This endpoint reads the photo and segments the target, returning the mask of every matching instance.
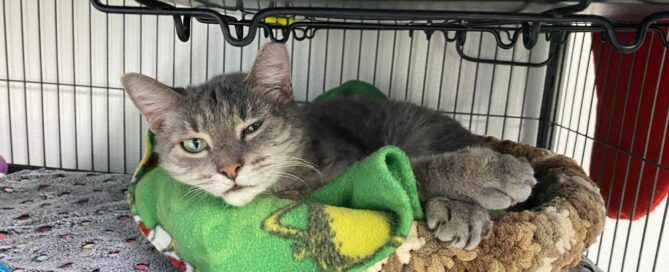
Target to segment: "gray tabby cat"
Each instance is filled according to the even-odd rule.
[[[471,249],[490,235],[492,224],[487,209],[504,209],[527,199],[536,181],[529,163],[493,151],[454,120],[436,111],[408,103],[359,99],[337,99],[327,102],[298,105],[293,99],[289,56],[283,44],[270,43],[260,49],[250,73],[235,73],[219,76],[202,85],[185,88],[171,88],[143,75],[131,73],[124,75],[122,82],[129,96],[157,135],[156,149],[162,167],[178,180],[223,199],[232,206],[246,205],[259,194],[269,193],[286,198],[293,198],[322,186],[338,175],[348,166],[385,145],[399,146],[410,157],[417,181],[419,196],[426,214],[428,227],[434,230],[436,236],[453,247]]]

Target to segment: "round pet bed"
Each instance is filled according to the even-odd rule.
[[[575,161],[565,156],[555,154],[547,150],[509,141],[503,141],[487,136],[484,140],[499,152],[525,158],[532,164],[538,182],[530,199],[505,214],[492,217],[495,222],[492,235],[472,251],[468,251],[446,247],[435,238],[424,222],[417,221],[416,229],[402,246],[385,260],[375,266],[385,271],[553,271],[564,271],[578,263],[582,254],[597,238],[602,231],[605,217],[604,203],[598,188]]]

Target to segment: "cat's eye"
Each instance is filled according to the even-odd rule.
[[[198,153],[202,151],[207,147],[207,143],[203,139],[197,138],[193,138],[183,141],[182,144],[183,148],[188,152],[193,153]]]
[[[262,121],[259,121],[255,122],[243,130],[243,135],[247,135],[253,133],[258,130],[261,126],[262,125]]]

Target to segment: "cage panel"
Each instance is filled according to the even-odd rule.
[[[293,36],[286,42],[291,58],[296,101],[309,102],[325,91],[351,79],[359,79],[372,83],[392,99],[412,102],[432,108],[454,118],[474,132],[538,146],[543,122],[549,123],[548,146],[552,151],[574,158],[601,186],[609,211],[617,211],[626,203],[634,203],[635,209],[647,211],[657,204],[655,210],[635,221],[626,221],[616,212],[607,220],[605,232],[586,255],[607,271],[660,271],[669,264],[662,256],[669,254],[666,230],[667,201],[654,196],[661,191],[660,185],[669,175],[665,145],[669,123],[669,96],[666,92],[666,48],[658,41],[663,38],[655,32],[646,38],[651,44],[629,54],[618,54],[600,36],[581,32],[569,34],[554,62],[540,67],[473,62],[463,59],[457,51],[454,31],[429,35],[421,31],[394,30],[322,29],[311,39],[300,41]],[[119,80],[124,72],[140,72],[173,86],[195,85],[219,74],[249,70],[258,48],[271,39],[259,30],[257,39],[242,48],[226,42],[218,26],[193,21],[188,42],[181,42],[175,32],[173,18],[153,15],[104,14],[92,8],[87,1],[26,0],[20,1],[3,0],[0,51],[0,128],[0,153],[12,164],[77,170],[132,173],[141,159],[147,124],[126,96]],[[470,32],[463,49],[464,54],[477,58],[538,63],[550,57],[550,42],[543,39],[531,50],[519,46],[501,49],[490,32]],[[555,88],[555,104],[545,108],[546,86]],[[131,5],[133,1],[111,0],[106,4]],[[635,39],[633,35],[621,34],[618,38],[622,41]],[[593,154],[593,150],[601,150],[600,158]]]

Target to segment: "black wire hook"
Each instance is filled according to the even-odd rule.
[[[522,22],[521,25],[522,25],[523,43],[526,49],[532,49],[537,43],[538,42],[541,25],[540,23],[534,23]]]
[[[183,21],[181,17],[182,16],[173,16],[175,29],[177,35],[179,39],[183,42],[187,42],[190,38],[191,18],[190,16],[183,16]]]
[[[482,63],[501,65],[508,65],[526,67],[540,67],[544,66],[554,59],[557,50],[552,50],[546,60],[539,62],[535,63],[531,62],[523,62],[511,61],[492,59],[487,59],[476,57],[472,57],[465,54],[463,49],[466,39],[466,31],[456,31],[456,50],[460,57],[468,61]]]

